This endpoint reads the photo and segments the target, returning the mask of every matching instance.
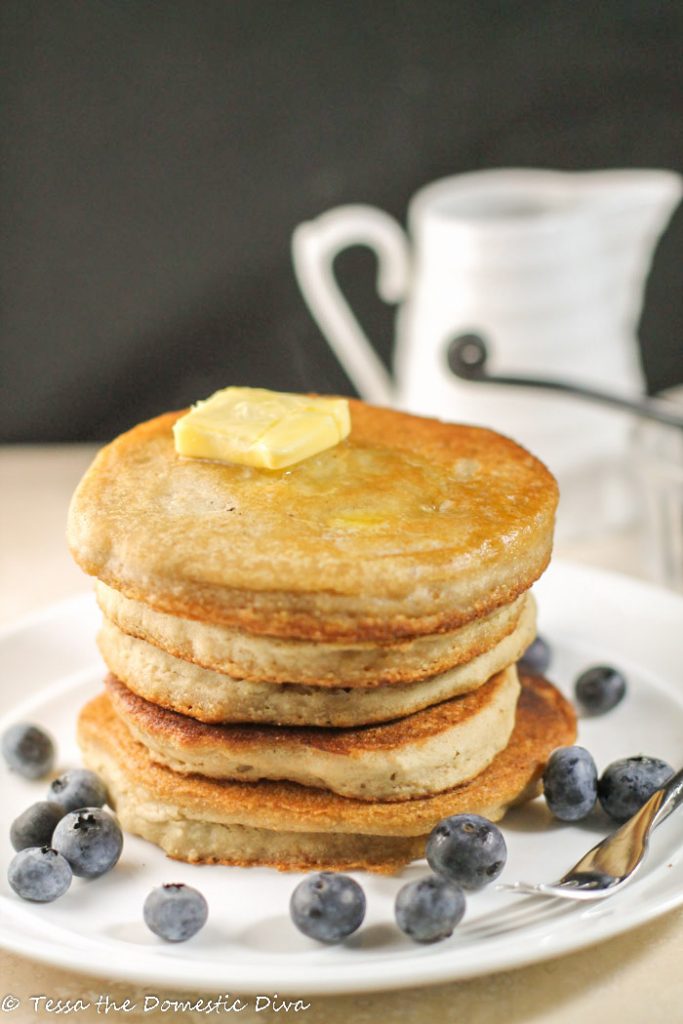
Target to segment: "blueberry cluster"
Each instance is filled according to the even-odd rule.
[[[395,898],[395,917],[398,928],[416,942],[431,943],[449,937],[464,915],[466,906],[465,890],[478,890],[499,876],[507,857],[506,844],[498,828],[485,818],[472,814],[462,814],[444,818],[433,830],[426,845],[426,858],[434,873],[403,886]],[[305,935],[325,943],[338,943],[359,928],[365,916],[366,898],[361,886],[349,876],[328,871],[307,875],[293,891],[290,901],[290,915],[294,924]]]
[[[579,745],[557,749],[552,753],[543,776],[544,794],[551,813],[560,820],[570,822],[582,820],[589,815],[597,802],[614,821],[620,824],[632,817],[648,799],[672,777],[674,770],[668,763],[659,759],[641,755],[620,759],[609,764],[600,777],[591,754]]]
[[[97,878],[112,869],[120,857],[124,836],[114,816],[102,808],[107,801],[106,787],[94,772],[84,769],[72,769],[52,781],[45,799],[32,804],[13,821],[10,828],[10,841],[16,853],[8,868],[8,880],[11,887],[21,898],[35,902],[51,902],[66,892],[74,875],[86,878]],[[26,778],[37,779],[51,771],[55,760],[55,743],[40,727],[29,723],[20,723],[7,730],[2,737],[2,752],[9,767]]]
[[[123,834],[115,817],[104,809],[108,796],[106,787],[97,774],[89,770],[76,768],[65,772],[50,782],[46,799],[32,804],[14,820],[10,828],[10,841],[16,853],[8,868],[8,881],[14,892],[23,899],[34,902],[51,902],[64,894],[70,887],[73,876],[94,880],[110,871],[119,860],[123,845]],[[208,908],[203,895],[193,888],[182,884],[167,884],[153,890],[146,899],[143,909],[143,919],[152,932],[170,943],[187,940],[202,928],[208,917]],[[34,724],[20,723],[6,731],[1,740],[2,753],[10,769],[29,779],[42,778],[52,770],[55,759],[55,744],[46,732]]]
[[[640,755],[620,759],[609,764],[600,777],[591,753],[579,745],[557,749],[550,755],[543,777],[544,796],[551,813],[560,821],[573,822],[585,819],[597,804],[616,822],[625,823],[673,774],[673,769],[668,763],[656,758]],[[623,673],[613,666],[602,664],[589,667],[576,678],[574,685],[575,704],[584,716],[599,716],[611,711],[622,701],[627,692],[627,682]],[[547,641],[538,635],[517,664],[522,671],[541,674],[549,667],[553,653]]]

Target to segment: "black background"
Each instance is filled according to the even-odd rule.
[[[106,439],[145,416],[183,405],[230,383],[353,393],[304,306],[291,270],[289,246],[293,226],[341,202],[371,202],[404,219],[406,203],[417,188],[438,176],[492,166],[542,166],[572,169],[650,166],[683,170],[681,42],[683,38],[683,4],[641,0],[557,3],[541,0],[518,3],[357,0],[225,0],[221,2],[81,2],[6,0],[0,6],[3,68],[2,149],[0,439],[12,441]],[[683,212],[678,211],[657,252],[641,326],[643,360],[651,391],[683,380]],[[390,351],[393,314],[374,297],[374,259],[359,248],[338,258],[343,284],[383,355]]]

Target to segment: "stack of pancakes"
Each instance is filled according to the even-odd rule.
[[[98,578],[97,597],[105,617],[99,645],[109,671],[105,693],[82,709],[78,734],[85,762],[105,779],[123,826],[183,860],[266,865],[292,869],[361,867],[388,872],[423,854],[428,832],[444,816],[468,810],[497,820],[508,807],[535,794],[548,753],[576,735],[572,709],[546,680],[518,677],[515,663],[535,635],[535,608],[529,589],[548,564],[558,490],[547,468],[513,442],[487,430],[437,422],[351,401],[352,430],[347,440],[285,470],[271,471],[177,456],[171,428],[180,413],[167,414],[135,427],[101,451],[74,494],[69,517],[69,543],[79,565]]]

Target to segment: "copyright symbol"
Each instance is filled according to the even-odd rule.
[[[17,1009],[21,1004],[21,1000],[12,994],[7,994],[1,999],[0,1008],[3,1013],[10,1013]]]

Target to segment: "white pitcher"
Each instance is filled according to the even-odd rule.
[[[480,333],[489,345],[491,371],[562,377],[624,393],[638,393],[644,389],[636,333],[645,284],[654,248],[682,194],[682,178],[671,171],[625,170],[572,173],[541,170],[498,169],[449,177],[421,189],[408,208],[408,237],[390,216],[367,205],[342,206],[296,228],[291,244],[298,283],[312,313],[360,395],[367,400],[441,418],[485,425],[510,435],[544,459],[559,478],[562,491],[560,526],[564,536],[581,533],[587,515],[595,528],[626,520],[631,506],[624,491],[623,469],[630,430],[629,417],[565,396],[462,381],[452,376],[445,361],[448,344],[458,334]],[[337,286],[331,265],[338,252],[351,245],[366,245],[378,254],[378,292],[385,301],[398,304],[392,375],[383,366]]]

